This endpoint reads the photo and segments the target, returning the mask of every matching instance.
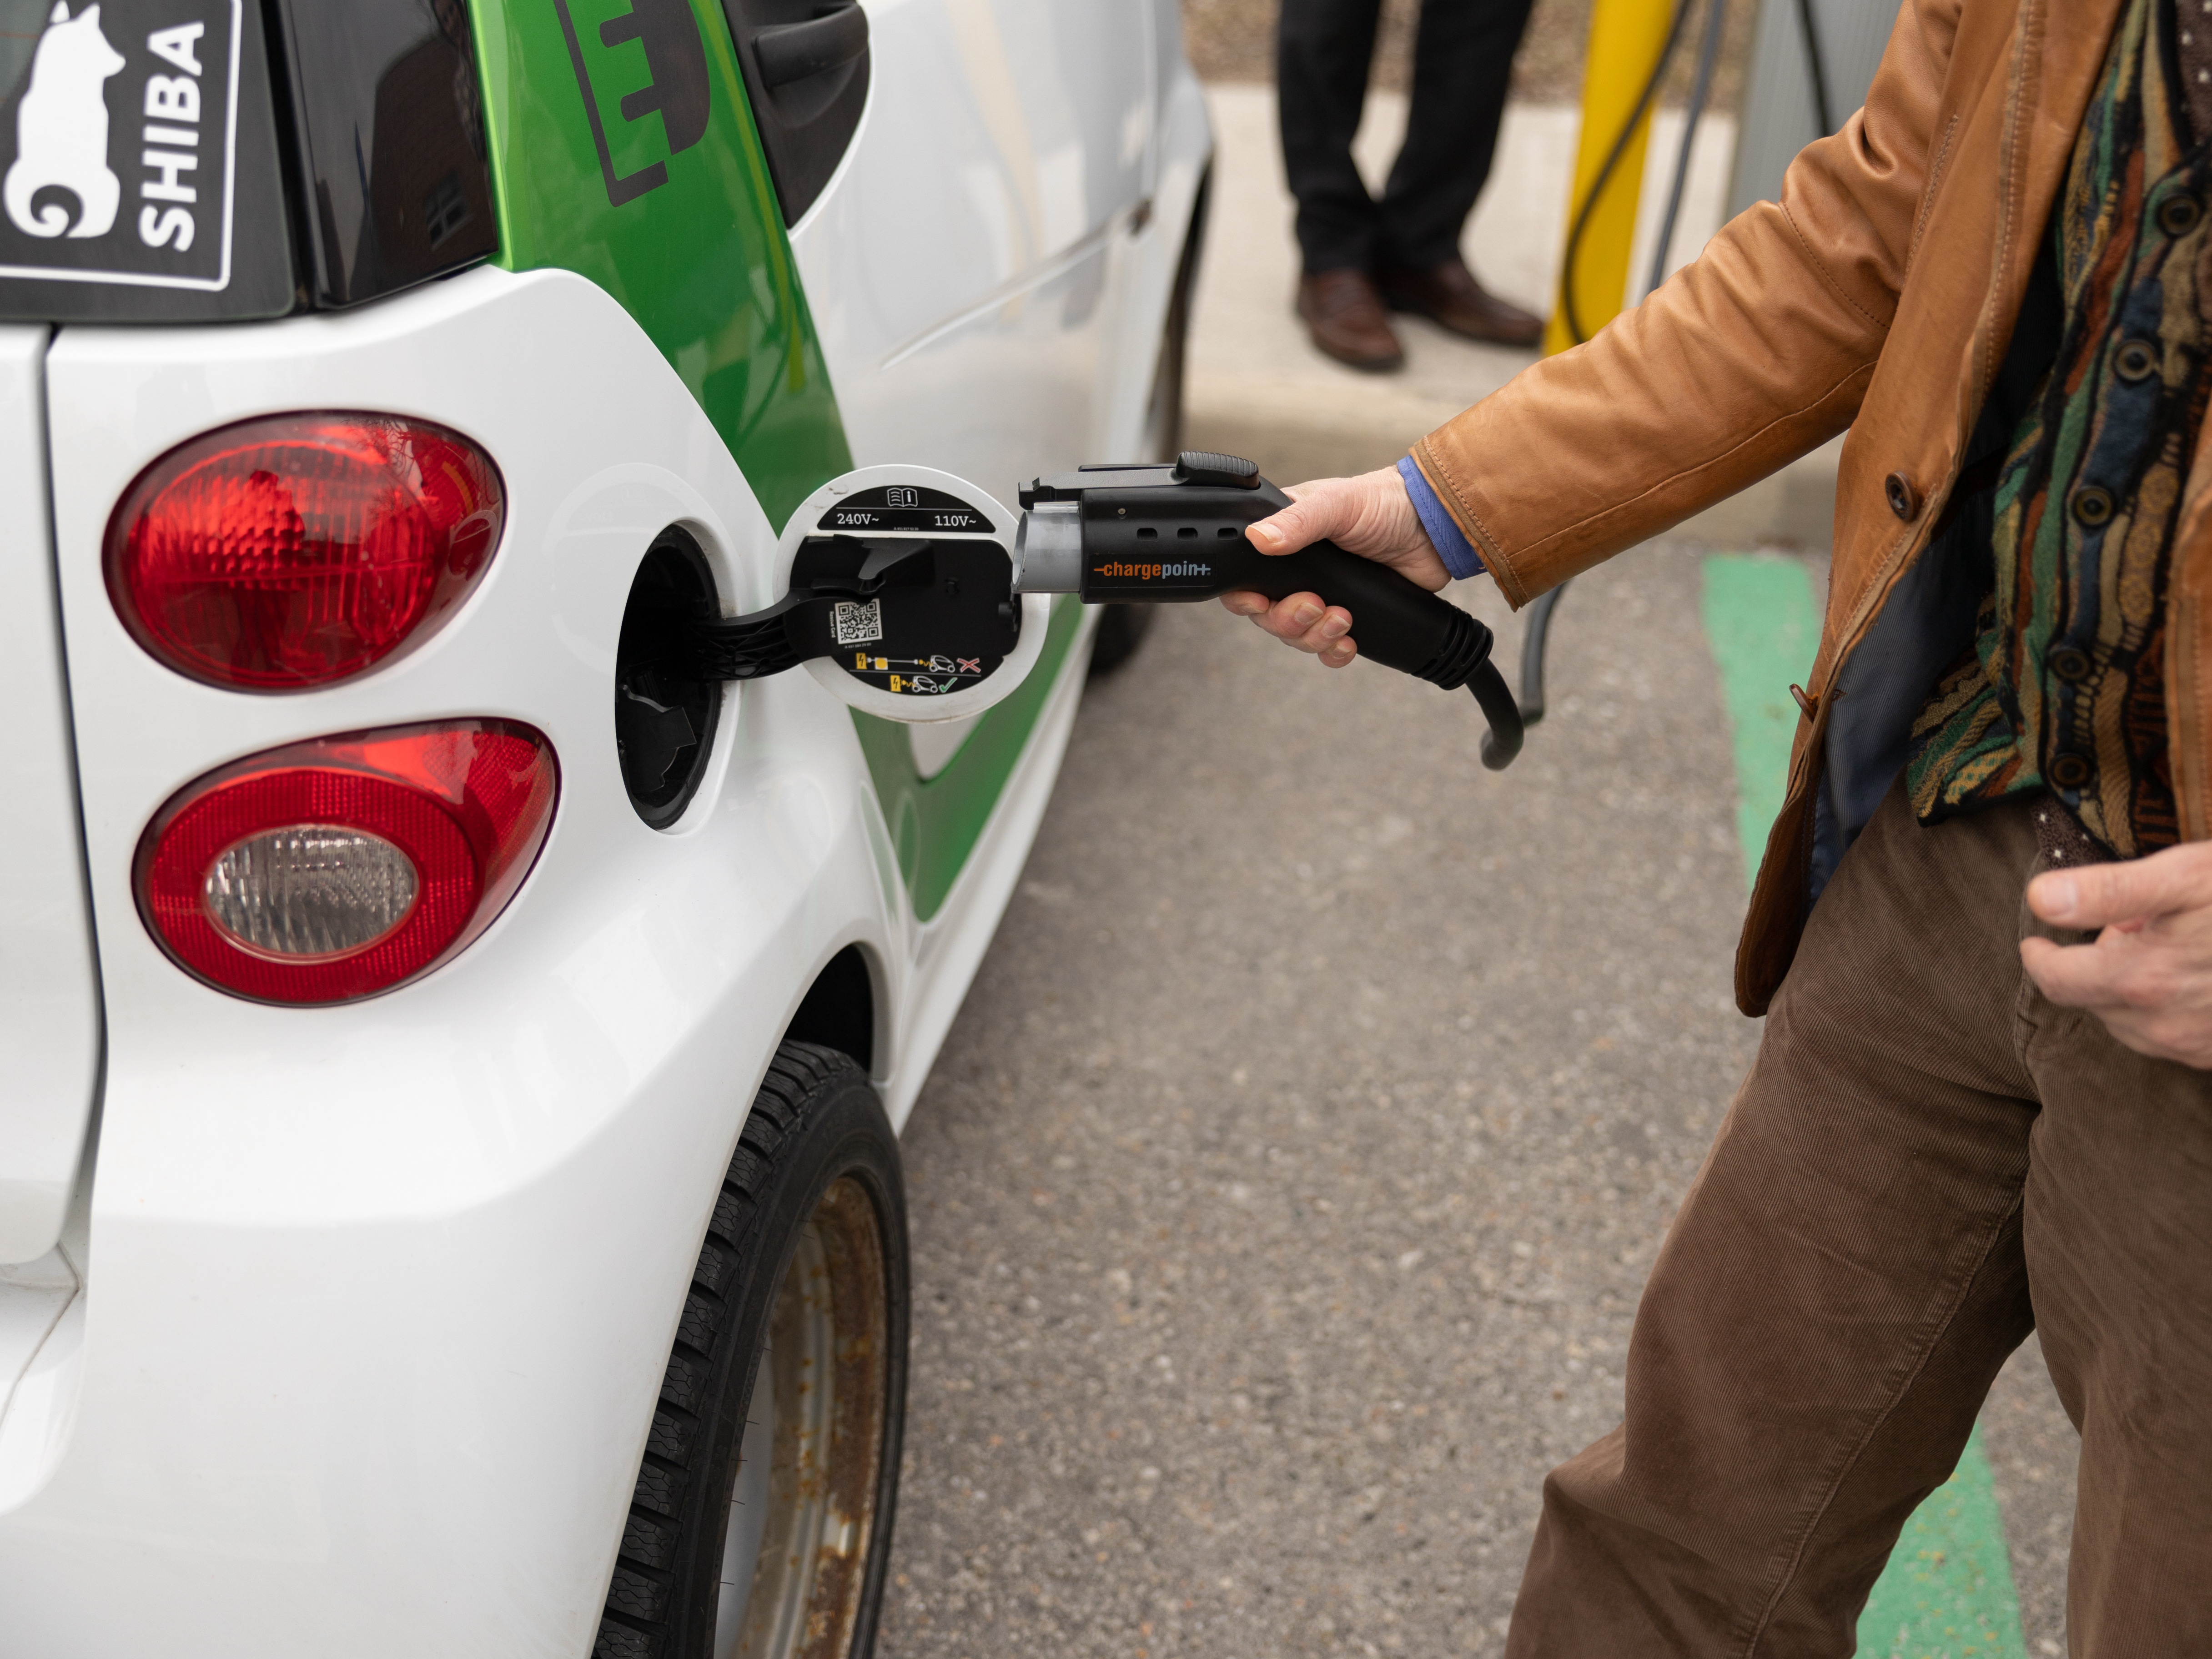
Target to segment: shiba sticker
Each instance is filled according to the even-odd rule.
[[[0,0],[0,40],[35,39],[11,83],[0,80],[0,276],[221,290],[229,282],[241,0]],[[14,65],[0,55],[0,78]]]
[[[107,164],[109,118],[103,90],[106,81],[125,68],[126,60],[110,46],[101,31],[99,0],[72,19],[65,0],[58,0],[32,61],[29,84],[16,107],[17,149],[0,190],[8,218],[27,235],[88,238],[106,235],[116,222],[122,183]]]

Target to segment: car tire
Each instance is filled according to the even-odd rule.
[[[777,1050],[743,1127],[703,1241],[655,1411],[592,1656],[599,1659],[865,1659],[871,1654],[885,1579],[902,1443],[910,1282],[899,1148],[881,1103],[860,1067],[847,1055],[817,1044],[787,1041]]]
[[[1092,678],[1111,674],[1132,657],[1152,625],[1154,606],[1113,604],[1103,606],[1094,633],[1088,672]]]

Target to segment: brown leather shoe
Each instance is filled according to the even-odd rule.
[[[1455,258],[1426,269],[1386,269],[1377,275],[1381,290],[1393,309],[1425,316],[1449,331],[1476,340],[1512,346],[1528,346],[1538,343],[1543,319],[1486,291],[1461,259]]]
[[[1302,276],[1297,299],[1297,313],[1307,325],[1313,343],[1322,352],[1359,370],[1388,373],[1403,366],[1403,350],[1391,329],[1379,294],[1369,275],[1357,269],[1339,269]]]

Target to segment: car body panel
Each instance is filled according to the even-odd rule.
[[[792,235],[855,459],[939,465],[1007,498],[1019,477],[1102,458],[1107,387],[1121,374],[1118,300],[1127,284],[1130,222],[1151,188],[1152,89],[1151,10],[1137,0],[909,0],[870,7],[872,75],[869,106],[842,166]]]
[[[895,1127],[902,1129],[1018,879],[1049,799],[1080,702],[1093,630],[1087,617],[1006,784],[942,908],[929,922],[911,927],[911,975],[900,1018],[906,1040],[878,1085]]]
[[[804,496],[853,464],[746,98],[728,27],[714,0],[665,0],[637,8],[654,21],[642,36],[605,46],[599,26],[631,10],[627,0],[472,0],[501,237],[496,263],[513,270],[560,267],[587,276],[629,309],[710,417],[777,530]],[[657,86],[663,105],[626,120],[622,100]]]
[[[482,270],[346,315],[222,331],[71,330],[49,353],[53,462],[73,664],[93,690],[76,705],[86,828],[113,1027],[89,1223],[98,1268],[74,1304],[82,1342],[33,1417],[0,1419],[0,1601],[27,1651],[238,1653],[234,1601],[253,1585],[254,1622],[317,1654],[582,1652],[587,1646],[697,1238],[757,1080],[813,973],[848,944],[866,952],[889,1015],[878,1069],[896,1119],[904,1117],[1003,907],[1044,805],[1081,689],[1079,650],[1023,689],[1040,703],[973,862],[928,929],[914,924],[848,710],[804,674],[745,685],[723,721],[708,786],[672,833],[639,823],[618,780],[607,690],[622,604],[638,552],[665,522],[687,524],[729,592],[762,604],[775,538],[701,409],[621,307],[574,275]],[[360,1004],[302,1011],[237,1000],[177,972],[138,921],[128,874],[138,835],[165,799],[213,765],[287,740],[448,714],[520,718],[547,733],[562,764],[561,802],[541,860],[507,910],[468,951],[415,984]],[[321,691],[250,699],[181,679],[137,649],[112,613],[99,568],[105,504],[184,435],[283,408],[409,408],[433,384],[441,420],[482,442],[503,468],[509,525],[479,588],[436,637],[376,675]],[[598,393],[583,410],[562,390],[580,374]]]
[[[70,330],[48,355],[64,604],[82,696],[75,707],[102,962],[114,1017],[89,1223],[99,1265],[87,1288],[78,1397],[46,1419],[67,1455],[0,1457],[30,1486],[0,1489],[0,1604],[25,1652],[236,1653],[240,1573],[252,1580],[255,1623],[317,1654],[580,1652],[586,1648],[698,1236],[756,1082],[812,974],[841,947],[860,945],[896,1008],[908,961],[874,847],[883,836],[845,708],[801,674],[745,687],[723,723],[708,788],[672,834],[639,823],[617,774],[609,691],[615,638],[635,559],[665,523],[690,526],[728,592],[763,604],[775,536],[704,413],[625,311],[580,276],[483,270],[353,313],[208,332]],[[240,1001],[178,973],[139,923],[129,884],[143,826],[176,787],[232,757],[301,738],[444,714],[520,718],[547,733],[561,761],[561,800],[540,861],[506,912],[468,951],[415,984],[358,1005],[303,1010]],[[138,650],[114,617],[100,573],[106,502],[181,436],[246,416],[305,406],[412,411],[425,386],[438,389],[437,418],[479,441],[501,465],[509,505],[505,540],[464,609],[417,652],[356,683],[283,697],[245,697],[183,680]]]
[[[890,833],[896,865],[918,921],[927,922],[939,911],[988,823],[1040,714],[1079,640],[1086,636],[1085,610],[1073,595],[1057,596],[1043,651],[1028,681],[1001,703],[977,717],[952,756],[927,777],[921,774],[909,728],[855,711],[854,721]]]
[[[683,526],[706,553],[726,610],[775,599],[775,529],[797,500],[847,465],[846,385],[875,412],[867,459],[942,465],[1001,494],[1022,471],[1122,453],[1138,441],[1159,323],[1209,141],[1187,70],[1164,97],[1146,79],[1168,13],[1113,4],[1139,48],[1110,60],[1145,131],[1086,142],[1119,196],[1085,185],[1073,243],[1039,234],[1018,295],[977,307],[963,249],[875,242],[856,255],[912,274],[931,293],[941,263],[969,271],[957,327],[902,356],[847,331],[817,347],[809,296],[827,316],[858,277],[826,232],[862,150],[787,242],[731,67],[712,63],[714,102],[700,143],[660,157],[614,149],[616,175],[667,160],[667,183],[611,200],[559,17],[582,38],[622,2],[474,0],[504,234],[502,262],[344,312],[221,328],[68,328],[43,357],[52,532],[38,546],[59,595],[88,893],[109,1034],[94,1162],[80,1170],[62,1243],[37,1261],[0,1272],[0,1655],[565,1655],[590,1650],[660,1377],[712,1200],[759,1079],[815,976],[855,948],[869,966],[877,1041],[870,1058],[894,1124],[903,1123],[1018,879],[1080,702],[1089,614],[1064,599],[1016,696],[919,768],[907,732],[857,717],[803,672],[727,690],[704,778],[684,816],[665,831],[632,810],[614,750],[614,647],[643,550],[666,525]],[[559,762],[560,797],[538,862],[502,915],[465,952],[380,998],[290,1009],[250,1003],[179,972],[139,921],[131,859],[147,823],[177,788],[240,755],[384,724],[480,716],[522,720],[544,732]],[[500,467],[508,500],[503,541],[468,600],[416,648],[343,684],[282,696],[243,696],[171,672],[132,642],[101,572],[106,516],[138,471],[186,438],[236,420],[299,409],[382,410],[458,430]],[[998,17],[1006,44],[1036,34],[1019,0],[872,7],[890,75],[908,12],[979,51],[977,18]],[[957,85],[941,112],[1031,143]],[[708,0],[690,0],[703,50],[727,39]]]
[[[856,459],[942,465],[1010,498],[1019,479],[1099,459],[1133,459],[1174,268],[1209,144],[1202,113],[1167,147],[1159,141],[1159,15],[1151,0],[907,0],[871,8],[871,101],[843,164],[791,236]],[[1018,696],[957,734],[892,728],[854,716],[918,921],[933,919],[963,869],[1042,700]],[[1089,623],[1060,609],[1048,658]],[[1172,90],[1188,103],[1197,89],[1186,67]]]
[[[0,703],[9,714],[0,727],[0,856],[10,875],[0,901],[0,1052],[8,1057],[0,1092],[0,1265],[27,1263],[50,1252],[59,1236],[96,1091],[100,1039],[99,991],[93,960],[47,502],[43,380],[48,329],[0,325]],[[0,1402],[15,1374],[0,1349]]]

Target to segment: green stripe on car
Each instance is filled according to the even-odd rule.
[[[512,270],[561,267],[587,277],[619,301],[655,343],[727,444],[773,526],[779,531],[800,500],[854,465],[726,25],[713,0],[690,0],[693,30],[629,37],[629,0],[471,0],[485,90],[486,128],[501,238],[497,263]],[[664,96],[659,108],[625,119],[622,100],[653,88]]]

